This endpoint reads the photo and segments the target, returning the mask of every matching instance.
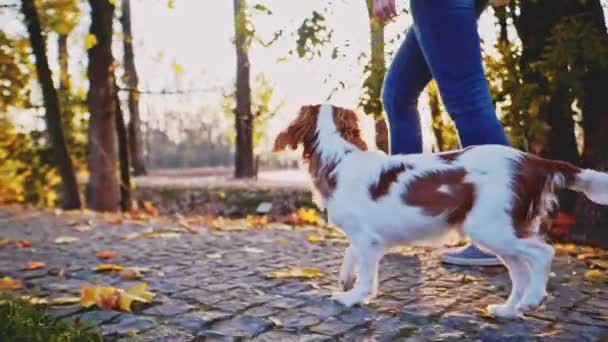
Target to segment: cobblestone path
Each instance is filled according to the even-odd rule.
[[[542,308],[521,320],[496,320],[479,313],[479,307],[502,301],[507,297],[510,286],[505,268],[464,268],[442,265],[433,250],[422,248],[405,248],[386,255],[381,264],[380,296],[365,306],[347,309],[327,299],[337,282],[337,272],[345,245],[341,243],[314,244],[308,241],[309,232],[303,230],[255,229],[244,231],[224,231],[201,227],[201,234],[169,233],[151,238],[123,239],[126,235],[150,229],[177,226],[177,221],[161,220],[146,223],[125,221],[111,223],[92,214],[67,214],[57,215],[47,212],[0,209],[0,235],[13,240],[27,239],[32,242],[31,248],[18,248],[13,243],[0,247],[0,276],[10,276],[24,281],[23,293],[45,296],[78,295],[82,284],[104,284],[126,288],[137,282],[123,280],[116,275],[95,273],[92,269],[101,262],[94,254],[106,250],[115,250],[119,255],[110,262],[122,265],[150,268],[143,279],[157,295],[153,303],[137,308],[131,313],[85,309],[78,306],[50,308],[49,313],[62,319],[83,322],[97,326],[109,340],[158,341],[228,341],[243,340],[266,341],[526,341],[608,341],[608,285],[588,284],[582,277],[586,267],[567,255],[556,256],[549,285],[550,296]],[[326,274],[318,279],[268,279],[267,273],[290,266],[317,267]],[[27,272],[23,266],[32,259],[46,262],[46,268]],[[58,236],[78,237],[77,241],[67,244],[53,243]],[[81,223],[90,219],[85,229],[77,229]]]

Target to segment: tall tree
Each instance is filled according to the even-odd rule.
[[[248,52],[251,40],[251,36],[247,26],[246,0],[234,0],[234,12],[235,44],[237,61],[236,70],[236,98],[235,117],[236,139],[235,170],[235,178],[249,178],[256,176],[253,149],[253,117],[251,106],[250,67]]]
[[[81,202],[74,170],[65,140],[62,125],[60,105],[56,89],[54,87],[52,77],[47,58],[45,42],[41,32],[40,20],[33,0],[23,0],[21,8],[23,15],[24,15],[32,49],[36,58],[36,68],[38,77],[42,90],[45,109],[45,119],[49,136],[53,147],[55,161],[59,170],[63,183],[63,199],[62,204],[64,209],[76,209],[81,207]]]
[[[100,211],[117,211],[119,203],[119,190],[116,165],[116,92],[113,65],[114,61],[111,48],[112,40],[114,6],[111,1],[89,0],[91,11],[91,18],[90,35],[95,43],[88,51],[89,64],[88,69],[89,86],[88,97],[88,102],[90,117],[88,135],[89,140],[88,159],[88,167],[90,176],[87,191],[87,206],[92,209]]]
[[[383,109],[381,97],[382,88],[386,71],[385,52],[385,45],[384,24],[376,19],[373,12],[373,0],[365,0],[368,11],[368,18],[370,33],[370,62],[367,68],[368,75],[364,83],[364,94],[361,103],[366,114],[370,115],[375,119],[376,137],[376,146],[387,154],[389,149],[389,139],[387,123],[383,113]]]
[[[123,55],[124,71],[123,79],[128,88],[128,103],[130,118],[128,126],[129,146],[130,154],[134,172],[135,175],[142,175],[146,173],[143,144],[143,139],[141,129],[141,121],[139,109],[138,76],[134,60],[133,41],[133,37],[131,25],[131,11],[130,0],[122,0],[122,10],[121,23],[124,37],[123,40],[123,47],[124,51]]]
[[[120,172],[120,206],[122,211],[130,211],[132,202],[131,191],[130,169],[129,150],[129,140],[124,118],[120,105],[120,100],[118,96],[118,88],[115,84],[116,121],[116,125],[118,142],[118,148]]]
[[[591,0],[583,2],[583,14],[580,18],[582,25],[588,25],[584,37],[590,42],[580,47],[587,50],[586,56],[596,58],[584,58],[588,62],[582,67],[586,70],[582,74],[582,95],[580,99],[583,119],[584,138],[583,161],[583,166],[606,171],[608,170],[608,135],[603,131],[608,125],[608,98],[605,90],[608,83],[608,34],[603,9],[600,0]],[[576,209],[577,226],[573,234],[580,234],[585,242],[600,244],[608,248],[608,232],[605,228],[608,224],[608,208],[591,203],[588,199],[580,197]]]

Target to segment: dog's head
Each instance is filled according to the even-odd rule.
[[[341,138],[353,145],[362,150],[367,150],[367,145],[362,136],[357,115],[354,111],[336,106],[326,105],[304,105],[300,110],[297,116],[288,126],[285,130],[278,134],[275,140],[273,151],[277,152],[290,148],[296,150],[301,144],[303,147],[303,159],[309,159],[317,146],[319,135],[339,134]]]

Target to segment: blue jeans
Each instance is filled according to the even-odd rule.
[[[411,12],[414,23],[409,30],[388,71],[383,89],[383,102],[390,128],[392,154],[418,153],[422,152],[422,136],[417,105],[419,96],[431,79],[435,79],[447,110],[454,121],[463,146],[487,144],[496,144],[509,145],[503,128],[497,117],[483,69],[479,34],[477,30],[477,19],[482,9],[475,0],[411,0]]]

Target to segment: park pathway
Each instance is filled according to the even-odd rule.
[[[541,309],[522,320],[498,320],[483,314],[481,308],[488,304],[502,301],[507,297],[510,285],[504,267],[466,268],[442,265],[438,260],[436,250],[421,248],[403,248],[386,255],[381,264],[381,296],[365,306],[347,309],[326,298],[337,282],[337,273],[345,243],[334,236],[326,238],[321,228],[296,228],[277,224],[259,228],[235,227],[234,222],[210,226],[177,218],[160,218],[140,220],[84,212],[66,213],[8,208],[0,208],[0,236],[14,241],[29,240],[31,247],[8,243],[0,248],[0,277],[9,276],[23,281],[22,293],[41,297],[78,296],[83,284],[103,284],[124,288],[145,281],[156,295],[153,303],[135,307],[132,313],[81,308],[77,305],[47,309],[51,315],[70,321],[96,325],[109,340],[158,341],[230,341],[243,340],[266,341],[526,341],[608,341],[608,284],[589,283],[582,277],[588,267],[566,254],[558,252],[549,285],[550,296]],[[125,280],[115,273],[99,273],[92,269],[103,262],[147,269],[141,281]],[[310,279],[270,278],[271,272],[288,267],[316,267],[324,274]],[[33,260],[46,262],[46,268],[26,271],[24,265]],[[101,261],[95,254],[103,251],[116,251],[117,257]]]

